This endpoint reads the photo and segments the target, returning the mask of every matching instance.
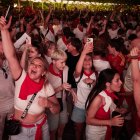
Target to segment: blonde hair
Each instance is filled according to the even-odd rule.
[[[51,55],[52,60],[66,59],[67,59],[67,55],[64,51],[60,49],[56,49]]]

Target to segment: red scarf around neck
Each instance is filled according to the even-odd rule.
[[[90,78],[90,77],[94,72],[91,70],[88,74],[85,70],[84,73],[88,78]]]
[[[65,36],[64,37],[63,35],[62,40],[67,47],[68,42],[67,44],[67,40]]]
[[[24,81],[23,82],[20,90],[19,97],[20,99],[25,100],[26,100],[28,95],[32,95],[32,94],[36,93],[41,90],[44,84],[44,80],[42,77],[41,79],[38,83],[36,82],[29,78],[31,77],[27,76],[29,75],[27,74]]]
[[[78,29],[82,32],[83,32],[83,28],[79,26],[78,25]]]
[[[60,77],[61,79],[62,77],[63,71],[59,71],[59,73],[56,73],[53,68],[53,63],[51,63],[49,67],[49,72],[56,76]]]

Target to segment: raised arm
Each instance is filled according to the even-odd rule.
[[[93,22],[93,18],[94,18],[92,15],[88,24],[88,25],[86,32],[87,36],[88,35],[90,31],[92,22]]]
[[[126,27],[125,27],[123,22],[120,15],[119,17],[118,15],[118,19],[120,23],[121,28],[125,30],[126,30]]]
[[[28,50],[29,50],[29,48],[31,46],[30,44],[25,44],[25,47],[20,62],[21,67],[24,69],[26,68],[26,64],[28,60],[27,59],[28,58]],[[27,61],[26,60],[27,60]]]
[[[35,24],[33,23],[37,20],[38,16],[35,14],[34,18],[28,23],[33,24]]]
[[[47,26],[48,22],[49,22],[52,11],[53,10],[52,7],[50,7],[49,12],[45,20],[44,25],[45,26]]]
[[[133,48],[130,53],[131,57],[133,57],[131,61],[132,76],[133,80],[134,92],[134,97],[137,110],[138,115],[140,118],[140,71],[139,67],[138,54],[140,51],[138,48]]]
[[[76,67],[74,74],[75,77],[79,77],[81,75],[83,64],[86,54],[87,54],[93,51],[93,44],[91,43],[87,43],[84,47],[84,48],[78,61]]]
[[[102,35],[106,30],[106,28],[108,20],[106,18],[103,23],[103,27],[101,31],[100,30],[99,35]]]
[[[11,40],[11,37],[9,32],[8,29],[10,27],[12,18],[11,16],[8,22],[8,24],[6,24],[6,21],[4,17],[1,17],[0,20],[0,27],[2,40],[3,50],[7,60],[8,60],[8,61],[12,75],[15,80],[18,79],[22,71],[22,69],[19,63],[17,58],[15,49]]]

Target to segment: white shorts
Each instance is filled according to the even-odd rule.
[[[106,133],[107,129],[107,127],[105,126],[100,126],[86,125],[86,140],[104,140],[105,138]]]

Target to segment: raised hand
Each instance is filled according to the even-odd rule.
[[[130,51],[130,58],[132,58],[132,59],[136,57],[137,58],[139,56],[140,52],[139,48],[135,47]]]
[[[91,52],[93,52],[93,47],[94,49],[93,44],[91,41],[90,43],[86,43],[85,45],[82,53],[87,54]]]
[[[0,22],[0,30],[3,31],[1,30],[6,30],[10,28],[12,19],[12,16],[10,17],[8,23],[6,23],[6,19],[2,16],[1,15]]]

